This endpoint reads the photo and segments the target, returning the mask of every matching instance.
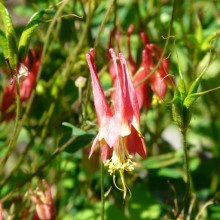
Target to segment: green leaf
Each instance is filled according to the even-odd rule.
[[[1,30],[0,31],[0,45],[2,49],[4,57],[6,58],[9,57],[9,49],[7,39],[4,32]]]
[[[198,15],[196,13],[195,15],[196,29],[195,33],[196,37],[198,43],[201,43],[203,38],[203,31],[202,27],[201,22]]]
[[[149,169],[157,169],[163,167],[172,165],[179,162],[181,160],[182,152],[183,151],[179,151],[179,152],[163,154],[158,156],[149,157],[147,160],[143,161],[143,164],[144,168]]]
[[[13,69],[15,69],[17,65],[18,60],[17,45],[17,40],[11,18],[9,14],[9,13],[5,7],[1,2],[0,4],[0,11],[3,23],[5,30],[5,34],[7,41],[9,52],[9,61],[12,68]]]
[[[22,33],[19,43],[18,50],[19,58],[21,59],[25,59],[28,49],[30,42],[32,36],[34,31],[44,22],[46,21],[42,20],[43,15],[48,11],[44,10],[42,11],[36,12],[30,19],[27,25]]]
[[[186,108],[189,109],[199,96],[199,92],[198,94],[197,91],[200,85],[202,78],[204,75],[208,66],[208,64],[203,70],[201,74],[197,77],[191,85],[189,89],[188,93],[183,103]]]
[[[131,191],[132,195],[131,199],[129,201],[129,207],[130,215],[130,219],[136,219],[140,220],[143,219],[151,220],[160,219],[159,217],[161,213],[161,207],[158,203],[157,199],[156,199],[155,195],[151,194],[151,191],[147,191],[146,189],[146,185],[136,183],[133,187]]]
[[[75,136],[79,136],[84,135],[87,133],[85,131],[76,127],[70,123],[66,122],[63,122],[62,125],[67,127],[72,128],[72,135]]]
[[[175,168],[171,168],[165,167],[167,168],[163,168],[158,171],[158,176],[164,176],[168,178],[171,178],[176,179],[181,178],[182,176],[181,172],[179,171]]]
[[[85,131],[76,127],[73,125],[67,122],[63,122],[62,125],[66,126],[66,129],[62,129],[64,134],[60,142],[60,145],[62,145],[68,141],[72,136],[77,136],[75,140],[64,150],[69,153],[74,153],[78,150],[82,148],[87,146],[92,140],[93,139],[95,134],[94,133],[92,130],[88,131]],[[70,128],[72,129],[69,129]]]
[[[80,149],[85,147],[91,142],[94,137],[94,134],[88,134],[90,133],[83,135],[82,135],[76,138],[75,141],[66,148],[65,151],[69,153],[74,153]]]

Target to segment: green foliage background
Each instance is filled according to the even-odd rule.
[[[15,219],[20,219],[22,211],[31,204],[27,194],[29,181],[33,189],[41,179],[46,179],[52,188],[57,212],[57,219],[68,220],[100,219],[101,202],[100,198],[100,174],[99,151],[88,159],[91,143],[97,131],[97,124],[93,106],[93,98],[91,94],[90,75],[85,56],[89,49],[95,47],[97,68],[103,72],[100,77],[103,87],[107,90],[112,87],[107,69],[107,54],[110,31],[116,26],[121,32],[121,50],[127,57],[126,37],[127,29],[130,24],[134,24],[135,30],[132,36],[132,52],[137,63],[141,63],[141,45],[139,41],[139,33],[142,29],[149,35],[150,41],[157,44],[163,49],[167,38],[168,29],[173,7],[171,0],[134,0],[130,1],[122,0],[114,1],[88,0],[65,1],[61,2],[54,0],[45,1],[41,0],[35,1],[31,0],[11,7],[5,3],[11,14],[15,14],[28,19],[36,12],[50,8],[51,12],[43,21],[40,27],[32,33],[31,47],[36,48],[39,44],[43,45],[43,55],[41,63],[40,76],[37,83],[33,101],[26,102],[22,107],[22,116],[26,116],[13,152],[7,162],[0,180],[0,197],[3,201],[5,211],[16,215]],[[170,97],[158,105],[152,105],[149,111],[141,110],[141,129],[144,136],[149,155],[146,160],[137,159],[137,168],[131,173],[126,175],[126,181],[132,193],[131,199],[123,200],[121,192],[114,187],[112,179],[105,169],[104,186],[106,192],[112,185],[112,189],[106,200],[105,213],[106,219],[153,219],[173,219],[176,199],[181,204],[185,191],[185,173],[181,137],[177,127],[171,118],[171,107],[168,99],[172,97],[173,91],[170,91]],[[170,67],[169,72],[178,83],[179,77],[179,67],[185,80],[187,89],[208,63],[211,54],[212,58],[201,84],[199,91],[203,91],[220,86],[220,45],[219,41],[220,19],[220,1],[211,1],[187,0],[177,4],[174,21],[167,52]],[[199,212],[203,211],[199,219],[220,219],[219,195],[220,185],[220,119],[219,115],[220,103],[220,91],[216,90],[203,96],[196,101],[192,108],[193,116],[187,136],[187,144],[189,153],[194,203],[187,219],[195,219]],[[14,127],[14,119],[8,122],[2,121],[0,125],[0,156],[4,155]],[[87,77],[87,82],[82,91],[82,100],[79,96],[79,91],[74,82],[80,76]],[[9,71],[8,74],[0,74],[0,83],[1,94],[10,77]],[[17,37],[19,39],[26,23],[14,24]],[[100,29],[106,13],[113,1],[114,4],[100,33]],[[22,203],[14,201],[14,209],[10,211],[10,201],[14,198],[22,197]],[[0,53],[2,72],[6,66],[2,52]],[[30,216],[34,213],[31,209]],[[17,22],[14,17],[13,22]]]

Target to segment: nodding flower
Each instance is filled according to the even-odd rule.
[[[151,88],[154,93],[160,100],[164,100],[167,90],[168,85],[173,85],[172,79],[170,78],[168,74],[169,68],[169,64],[167,59],[163,59],[161,63],[155,73],[149,78],[151,86]],[[157,64],[159,61],[162,54],[162,50],[158,45],[154,44],[146,44],[144,50],[146,51],[147,55],[149,58],[147,64],[147,74],[149,74],[149,69],[153,69]]]
[[[35,219],[44,220],[54,220],[56,214],[54,202],[52,196],[50,187],[46,181],[44,180],[42,180],[43,186],[45,190],[45,192],[44,192],[38,187],[35,191],[29,190],[29,194],[32,201],[35,203],[36,207],[36,212],[34,216]]]
[[[98,122],[99,131],[91,147],[90,156],[92,155],[99,142],[101,150],[101,156],[104,163],[108,168],[109,173],[114,176],[116,171],[119,171],[121,175],[126,171],[132,171],[135,166],[134,157],[137,152],[142,158],[146,158],[146,149],[143,138],[140,131],[140,117],[138,101],[134,87],[129,74],[126,61],[122,53],[118,53],[119,63],[117,62],[116,55],[113,49],[109,48],[109,53],[112,59],[114,68],[116,75],[115,83],[116,87],[113,103],[113,108],[110,108],[105,96],[99,80],[94,60],[94,52],[92,48],[86,55],[87,60],[91,75],[95,109]],[[123,187],[124,195],[126,197],[126,187]]]
[[[164,59],[160,65],[158,69],[153,75],[149,76],[151,70],[156,66],[162,54],[162,50],[158,45],[150,43],[148,35],[143,31],[140,32],[140,38],[143,43],[142,58],[140,65],[138,65],[132,55],[132,51],[131,46],[132,44],[131,37],[134,31],[134,25],[129,25],[127,32],[127,51],[128,55],[127,59],[129,68],[131,71],[136,92],[139,106],[139,108],[145,107],[148,110],[151,104],[151,96],[150,87],[153,94],[155,98],[160,100],[164,100],[167,90],[168,84],[173,85],[173,81],[171,84],[171,80],[168,76],[168,68],[169,70],[168,60]],[[118,51],[121,52],[120,49],[119,36],[121,35],[114,28],[110,35],[109,48],[113,48],[113,37],[115,37],[115,40]],[[113,87],[116,88],[116,76],[115,69],[113,63],[110,63],[109,72],[113,83]],[[121,66],[117,64],[119,72],[122,71]],[[108,53],[109,62],[111,60],[110,52]],[[114,91],[111,96],[114,97]],[[148,77],[150,78],[146,79]]]
[[[36,82],[37,75],[40,64],[41,56],[41,47],[39,53],[39,54],[33,49],[30,50],[27,57],[26,58],[25,62],[18,65],[18,76],[20,83],[20,97],[21,103],[25,102],[26,101],[30,98],[31,94],[34,89]],[[12,78],[11,84],[8,85],[4,88],[3,93],[2,102],[0,107],[2,114],[2,120],[7,120],[7,121],[11,119],[15,116],[15,109],[13,105],[15,103],[16,99],[16,87],[15,82]]]

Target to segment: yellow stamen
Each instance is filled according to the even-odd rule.
[[[132,162],[132,157],[128,152],[125,141],[123,137],[120,137],[118,143],[114,146],[113,147],[113,151],[112,158],[107,160],[105,163],[105,166],[108,166],[108,171],[109,171],[111,175],[115,173],[115,171],[123,171],[121,172],[128,171],[133,171],[136,164],[133,160]]]
[[[128,190],[131,195],[131,193],[129,189],[126,185],[126,183],[124,177],[124,171],[133,171],[136,164],[133,160],[132,162],[132,157],[133,156],[129,155],[126,145],[126,142],[124,138],[120,136],[119,140],[115,146],[113,146],[113,151],[112,158],[108,160],[105,162],[105,166],[108,166],[108,173],[109,171],[110,175],[113,175],[113,180],[115,187],[121,191],[123,191],[123,197],[125,200]],[[116,184],[115,179],[115,172],[118,171],[119,171],[121,180],[122,188],[121,188]]]

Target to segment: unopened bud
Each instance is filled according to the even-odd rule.
[[[42,180],[43,185],[45,190],[45,192],[44,192],[38,187],[35,191],[29,190],[29,195],[30,195],[33,202],[35,203],[36,207],[36,212],[40,220],[51,220],[55,219],[55,208],[51,192],[50,187],[46,181],[44,180]]]
[[[80,76],[75,80],[75,84],[77,86],[75,87],[82,88],[85,86],[87,79],[85,77]]]

